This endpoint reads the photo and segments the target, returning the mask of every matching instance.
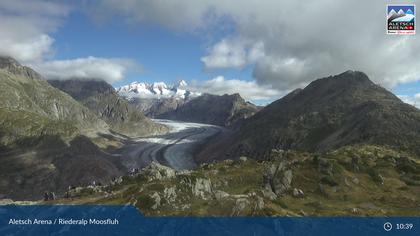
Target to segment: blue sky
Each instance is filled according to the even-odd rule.
[[[55,40],[55,59],[60,60],[93,56],[107,58],[129,58],[134,60],[142,67],[140,71],[132,71],[126,74],[125,79],[112,83],[117,87],[136,81],[154,82],[159,81],[174,83],[181,79],[189,81],[194,80],[207,80],[222,74],[227,77],[244,80],[252,80],[252,65],[241,69],[230,69],[206,70],[200,59],[206,52],[206,46],[209,40],[214,40],[196,33],[181,33],[172,31],[158,25],[148,25],[144,24],[134,25],[128,25],[118,19],[104,24],[96,23],[82,12],[72,12],[62,26],[53,35]]]
[[[397,95],[401,95],[414,96],[414,95],[419,93],[420,91],[420,81],[416,81],[418,82],[414,82],[402,84],[397,86],[391,90],[391,91]]]
[[[141,65],[141,70],[127,73],[125,79],[112,83],[116,88],[135,81],[155,82],[162,81],[170,84],[182,79],[189,81],[194,80],[201,81],[208,80],[217,76],[222,75],[228,78],[250,81],[252,80],[252,66],[238,69],[234,68],[211,70],[205,69],[200,59],[205,53],[209,40],[216,41],[220,40],[214,33],[211,39],[196,33],[178,33],[157,25],[150,26],[145,24],[137,25],[128,25],[118,20],[104,24],[98,24],[81,12],[73,12],[62,26],[53,35],[56,41],[55,46],[55,59],[64,59],[85,57],[94,55],[100,57],[131,58]],[[392,90],[397,95],[412,96],[420,92],[420,82],[413,82],[395,86]]]

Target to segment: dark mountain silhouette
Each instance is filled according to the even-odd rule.
[[[419,154],[420,150],[420,110],[403,102],[393,94],[385,89],[375,84],[362,72],[348,71],[338,75],[315,80],[302,90],[296,90],[267,106],[243,123],[239,130],[232,135],[219,140],[202,151],[198,158],[199,161],[215,159],[233,158],[244,155],[262,159],[274,148],[302,150],[314,152],[321,152],[334,149],[342,146],[361,143],[382,145]]]
[[[218,95],[204,94],[175,107],[173,109],[156,116],[158,118],[203,123],[225,126],[231,126],[234,124],[250,117],[258,111],[258,107],[246,101],[238,94],[227,95],[227,94],[220,96]]]

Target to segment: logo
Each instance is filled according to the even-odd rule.
[[[415,5],[414,4],[410,5],[387,5],[387,34],[415,34]]]

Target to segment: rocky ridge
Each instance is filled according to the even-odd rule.
[[[408,154],[377,146],[349,146],[321,155],[292,151],[273,150],[269,160],[259,161],[243,157],[236,161],[228,160],[201,165],[196,171],[176,171],[156,163],[149,166],[108,186],[96,187],[95,191],[81,191],[70,198],[59,198],[56,203],[70,203],[74,202],[91,204],[97,202],[115,204],[133,204],[147,215],[203,215],[208,216],[223,215],[227,216],[244,215],[330,216],[335,215],[355,215],[359,216],[388,215],[416,215],[420,206],[420,200],[418,196],[420,189],[419,175],[420,165],[416,158]]]
[[[96,114],[108,124],[113,131],[120,133],[124,135],[137,137],[142,136],[160,134],[166,132],[168,128],[153,122],[147,118],[135,107],[128,103],[128,101],[120,97],[112,86],[103,81],[97,80],[90,80],[73,79],[69,80],[49,80],[48,82],[53,86],[67,93],[85,106],[89,108],[92,112]]]
[[[265,107],[257,113],[244,121],[241,126],[233,135],[220,139],[204,148],[198,159],[203,161],[216,159],[237,158],[243,155],[263,159],[267,157],[271,149],[298,150],[314,152],[323,152],[336,149],[346,145],[363,144],[384,145],[410,152],[420,154],[420,110],[403,102],[393,94],[380,86],[373,83],[364,73],[355,71],[348,71],[341,74],[316,80],[303,89],[296,90]]]

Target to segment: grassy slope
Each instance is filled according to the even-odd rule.
[[[88,108],[107,123],[113,131],[132,137],[145,136],[167,132],[167,127],[153,122],[146,117],[126,100],[120,97],[115,91],[113,87],[104,81],[88,80],[75,80],[53,80],[47,81],[54,87],[68,94]]]
[[[257,162],[253,160],[241,161],[224,161],[211,164],[206,164],[190,174],[179,174],[173,178],[161,180],[151,180],[141,174],[136,177],[125,177],[121,184],[93,189],[84,189],[72,199],[60,199],[56,203],[93,204],[134,204],[144,213],[148,215],[286,215],[308,215],[323,216],[346,215],[419,215],[420,203],[420,164],[417,159],[405,161],[404,154],[398,153],[390,149],[374,146],[354,146],[343,148],[318,157],[308,153],[289,152],[286,156],[287,160],[293,163],[292,167],[293,175],[292,188],[298,188],[304,190],[305,196],[301,198],[293,197],[291,192],[274,200],[264,198],[261,192],[264,170],[271,164],[279,161],[274,154],[272,161]],[[192,195],[191,186],[184,183],[193,182],[198,178],[202,178],[211,180],[213,191],[221,190],[229,193],[230,197],[217,200],[210,192],[206,200]],[[332,175],[321,174],[318,165],[319,159],[323,159],[332,165]],[[248,205],[239,212],[234,212],[235,202],[238,197],[248,199]],[[174,201],[164,195],[165,190],[175,186],[177,196]],[[156,192],[161,196],[161,206],[153,210],[154,201],[151,196]],[[359,170],[354,170],[350,159],[355,156],[360,156]],[[264,201],[264,208],[256,209],[257,197],[262,197]],[[385,179],[382,184],[379,175]]]
[[[68,95],[52,87],[46,82],[38,78],[33,78],[11,73],[5,70],[0,69],[0,138],[2,143],[7,144],[11,143],[21,138],[41,136],[46,134],[53,135],[72,135],[77,131],[84,133],[92,132],[106,127],[105,123],[100,120],[85,107],[74,100]]]
[[[312,82],[302,90],[297,90],[278,100],[268,105],[244,122],[240,129],[231,136],[208,145],[199,156],[200,159],[231,158],[248,155],[256,159],[263,159],[274,148],[301,150],[313,152],[322,152],[336,149],[343,146],[358,144],[384,145],[410,152],[420,155],[420,110],[410,105],[404,103],[392,93],[370,81],[366,75],[360,72],[346,72],[336,76],[323,78]]]
[[[124,99],[120,97],[115,93],[109,93],[107,94],[101,94],[81,100],[81,103],[88,107],[100,116],[109,124],[111,129],[121,134],[133,137],[145,136],[150,135],[163,133],[167,132],[167,127],[161,125],[153,122],[132,106]]]

